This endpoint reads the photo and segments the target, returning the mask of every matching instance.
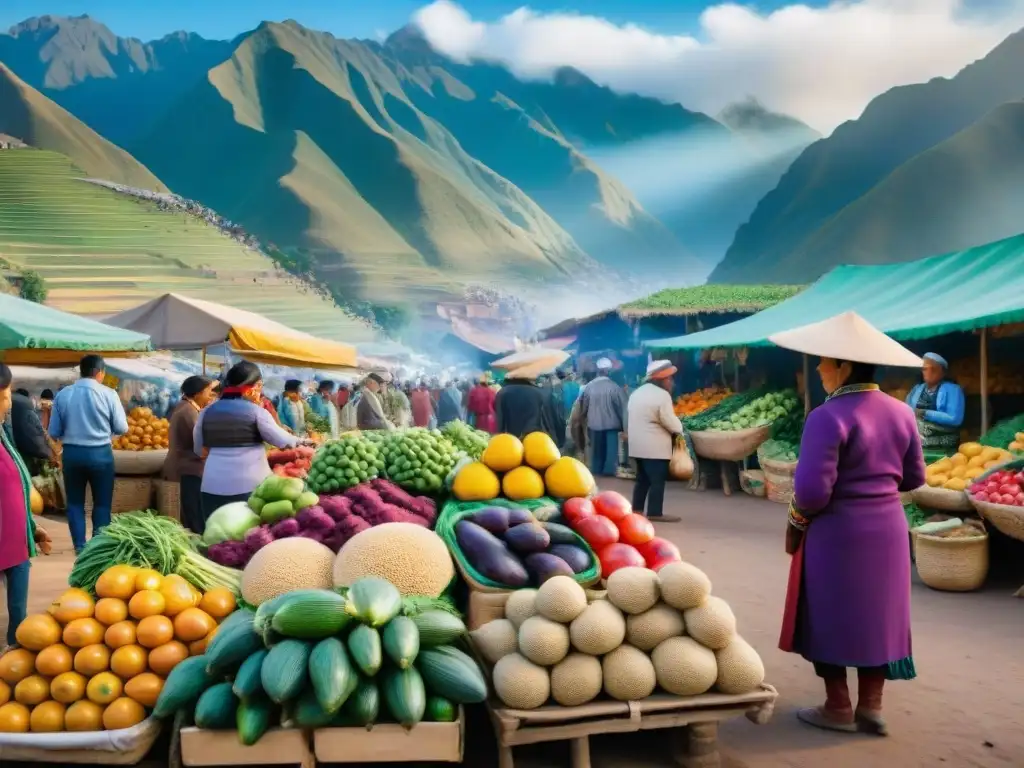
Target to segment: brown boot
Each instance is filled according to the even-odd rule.
[[[857,729],[845,671],[843,677],[830,677],[824,678],[826,693],[826,703],[822,706],[802,709],[797,712],[798,719],[807,724],[818,728],[843,732],[855,732]]]
[[[881,736],[888,736],[887,726],[882,716],[882,695],[885,682],[885,673],[872,670],[858,670],[858,701],[855,716],[858,727],[861,731]]]

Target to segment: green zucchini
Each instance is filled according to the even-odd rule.
[[[270,728],[273,707],[269,699],[264,696],[258,695],[239,703],[236,714],[236,727],[240,742],[246,746],[253,746]]]
[[[414,666],[404,670],[390,670],[385,674],[383,684],[383,694],[386,707],[397,722],[408,730],[423,720],[426,706],[426,693],[423,679]]]
[[[278,606],[271,619],[270,626],[273,631],[285,637],[316,640],[334,636],[341,631],[353,618],[345,612],[346,599],[331,590],[322,590],[303,594],[296,594]]]
[[[346,611],[360,621],[373,627],[383,626],[398,614],[402,607],[402,597],[397,588],[385,579],[368,575],[357,580],[350,586],[347,596]]]
[[[446,611],[438,610],[429,610],[412,616],[411,619],[416,626],[419,633],[419,640],[421,648],[433,647],[450,644],[466,634],[467,628],[461,619]]]
[[[207,660],[204,654],[185,659],[176,665],[168,675],[153,710],[153,716],[161,718],[173,715],[186,706],[196,701],[213,680],[207,671]]]
[[[425,714],[425,719],[430,722],[453,722],[457,719],[458,709],[457,705],[445,698],[431,695],[427,698]]]
[[[444,697],[458,704],[471,704],[485,702],[487,695],[487,683],[477,663],[465,653],[450,646],[442,646],[437,648],[423,649],[418,656],[416,666],[422,674],[426,684],[434,694]]]
[[[203,729],[218,730],[235,728],[238,700],[233,692],[231,683],[225,682],[216,684],[206,689],[199,698],[195,708],[194,721],[196,726]]]
[[[278,608],[290,600],[301,595],[310,594],[318,594],[322,591],[318,589],[299,589],[282,594],[265,601],[259,605],[254,614],[254,629],[258,634],[263,635],[269,631],[272,619]]]
[[[328,713],[333,714],[342,706],[358,685],[358,674],[352,664],[341,640],[337,638],[327,638],[316,644],[311,651],[308,664],[309,675],[312,682],[312,689],[319,704]]]
[[[280,704],[287,700],[295,698],[308,682],[308,664],[311,651],[311,644],[295,639],[285,639],[270,649],[261,666],[261,683],[266,693],[273,702]]]
[[[295,703],[294,714],[295,724],[301,728],[319,728],[327,726],[333,719],[334,713],[326,711],[319,702],[315,693],[311,688],[306,688]]]
[[[234,669],[253,654],[264,647],[263,640],[254,629],[254,618],[250,616],[224,630],[218,630],[205,654],[209,674],[224,674]]]
[[[368,678],[360,678],[356,689],[345,703],[341,711],[345,714],[352,725],[366,726],[369,730],[378,719],[380,708],[380,692],[375,680]]]
[[[347,637],[347,645],[352,659],[365,676],[371,677],[377,674],[382,664],[382,647],[380,635],[377,630],[362,624],[355,627]]]
[[[268,653],[267,649],[262,649],[248,657],[240,666],[235,676],[232,689],[238,698],[244,699],[260,693],[264,693],[261,680],[261,668],[264,660]]]
[[[383,650],[394,663],[401,669],[405,669],[412,665],[419,651],[419,631],[412,620],[403,616],[395,616],[384,628],[382,635]]]

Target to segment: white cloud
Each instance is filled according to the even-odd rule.
[[[951,75],[990,51],[1009,34],[1024,26],[1024,0],[1004,0],[999,11],[982,15],[968,12],[962,0],[834,0],[825,8],[794,4],[769,13],[731,3],[709,6],[701,15],[698,36],[664,35],[632,24],[617,25],[598,17],[572,13],[536,13],[525,6],[493,22],[479,22],[451,0],[437,0],[416,13],[414,19],[434,48],[460,60],[484,59],[502,62],[524,77],[545,77],[558,66],[574,66],[598,82],[623,91],[632,91],[679,102],[690,108],[714,114],[727,104],[753,94],[772,109],[791,114],[826,132],[845,120],[857,117],[872,98],[891,87]]]

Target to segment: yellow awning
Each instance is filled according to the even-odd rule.
[[[143,352],[100,350],[94,352],[86,350],[25,348],[27,349],[14,349],[0,350],[0,360],[9,365],[19,365],[39,367],[72,366],[77,366],[86,354],[98,354],[107,359],[140,357],[149,353]]]
[[[232,326],[227,340],[233,352],[246,359],[256,363],[297,367],[310,367],[320,369],[357,368],[357,353],[354,347],[336,342],[310,337],[291,336],[243,326]]]

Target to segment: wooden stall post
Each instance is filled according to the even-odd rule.
[[[803,354],[803,366],[804,388],[804,399],[805,417],[809,414],[811,407],[810,384],[809,386],[810,376],[810,359],[807,354]]]
[[[981,407],[981,433],[984,434],[989,431],[988,377],[988,328],[982,328],[980,334],[980,385]]]
[[[202,348],[202,374],[205,376],[207,373],[207,354],[208,348],[204,345]]]

